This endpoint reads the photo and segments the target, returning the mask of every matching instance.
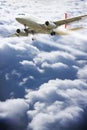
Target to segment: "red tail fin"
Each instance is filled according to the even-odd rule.
[[[68,15],[67,17],[67,13],[65,13],[65,19],[67,19]],[[67,24],[65,24],[65,29],[67,26]]]

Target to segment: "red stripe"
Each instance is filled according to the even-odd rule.
[[[67,19],[67,13],[65,13],[65,19]],[[67,24],[65,24],[65,29],[67,26]]]

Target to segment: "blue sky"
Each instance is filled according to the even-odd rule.
[[[7,37],[9,34],[14,33],[17,28],[23,28],[23,26],[18,23],[15,19],[18,16],[26,14],[26,15],[36,17],[42,21],[49,20],[53,21],[64,18],[64,13],[67,12],[69,17],[75,16],[83,14],[86,14],[87,10],[87,0],[82,1],[78,0],[77,1],[73,0],[64,0],[64,2],[59,0],[49,1],[50,0],[43,1],[37,0],[25,1],[7,0],[5,1],[0,1],[0,9],[1,13],[0,26],[0,129],[3,130],[38,130],[83,130],[87,130],[87,124],[86,126],[87,116],[87,70],[87,19],[78,22],[67,26],[69,27],[76,26],[83,26],[85,29],[74,32],[70,32],[70,35],[64,36],[56,36],[52,37],[48,35],[35,35],[36,40],[34,41],[31,40],[31,36],[29,37],[20,37],[22,38],[14,37]]]

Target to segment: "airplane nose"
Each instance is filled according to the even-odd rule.
[[[16,18],[17,21],[22,24],[25,24],[26,22],[25,18]]]
[[[16,18],[16,19],[19,23],[21,20],[21,18]]]

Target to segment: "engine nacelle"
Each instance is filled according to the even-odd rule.
[[[18,29],[15,31],[19,34],[21,31],[22,30]]]
[[[19,36],[28,36],[28,33],[23,30],[23,31],[19,29],[16,30],[16,35]]]
[[[52,22],[47,21],[46,20],[45,25],[48,29],[52,29],[56,28],[56,25]]]

